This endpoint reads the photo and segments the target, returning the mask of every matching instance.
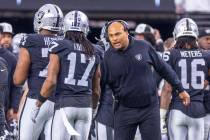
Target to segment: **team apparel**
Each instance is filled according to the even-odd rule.
[[[73,126],[76,131],[80,134],[80,137],[74,136],[76,140],[84,140],[88,138],[89,131],[91,123],[92,115],[92,78],[100,62],[100,59],[96,50],[94,55],[90,57],[87,56],[83,50],[81,44],[75,43],[68,40],[53,42],[50,51],[50,53],[58,55],[60,62],[60,69],[58,77],[55,95],[56,99],[56,109],[53,121],[52,130],[52,140],[63,139],[69,139],[72,137],[67,130],[64,121],[63,117],[67,119],[71,126]],[[60,112],[64,112],[63,114]]]
[[[44,82],[46,78],[47,74],[47,68],[49,61],[48,54],[49,46],[53,41],[61,39],[55,36],[45,36],[37,34],[30,34],[26,36],[22,40],[20,48],[21,47],[27,49],[30,55],[31,62],[27,80],[29,91],[27,95],[27,98],[24,104],[24,106],[20,116],[19,126],[20,126],[19,134],[20,140],[37,140],[40,134],[44,127],[44,126],[49,125],[51,126],[52,117],[54,112],[54,95],[50,97],[48,101],[40,108],[40,111],[37,117],[36,123],[34,123],[31,119],[30,115],[35,104],[35,102],[40,92],[42,85]],[[50,139],[50,129],[48,129],[48,131],[45,135],[46,139]]]

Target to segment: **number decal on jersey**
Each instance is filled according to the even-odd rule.
[[[69,70],[68,75],[69,76],[65,78],[64,83],[66,84],[75,85],[82,86],[86,86],[86,87],[88,86],[88,82],[87,80],[90,73],[95,63],[95,59],[94,55],[93,57],[88,59],[89,61],[87,66],[83,74],[81,79],[74,79],[75,70],[76,66],[76,53],[71,53],[68,55],[68,59],[70,62]],[[84,54],[80,54],[81,58],[80,62],[86,64],[84,63],[88,63],[87,62],[86,58]],[[76,83],[77,80],[77,85]]]
[[[93,67],[95,62],[95,57],[91,58],[93,59],[89,59],[89,62],[87,67],[81,79],[79,80],[78,81],[78,85],[85,86],[87,87],[88,85],[88,81],[87,80],[91,70],[92,70]],[[86,63],[86,58],[84,54],[81,54],[81,63]]]
[[[195,59],[191,62],[190,66],[191,64],[191,72],[187,69],[187,63],[186,59],[181,59],[178,63],[178,64],[181,69],[181,80],[182,84],[185,89],[189,89],[190,83],[191,85],[194,89],[202,89],[204,88],[204,84],[205,76],[203,71],[201,71],[197,70],[197,69],[199,65],[204,66],[205,66],[205,62],[204,59]],[[191,78],[190,76],[191,80],[189,84],[188,80],[189,81],[187,78],[187,73],[188,73],[190,72]]]
[[[47,74],[48,64],[43,70],[39,72],[39,76],[42,77],[47,77]],[[41,50],[42,58],[44,58],[48,57],[48,50],[50,49],[46,48],[42,48]]]
[[[20,44],[21,42],[21,46],[25,46],[26,40],[28,36],[26,35],[25,34],[22,38]]]
[[[56,48],[59,44],[53,41],[50,45],[51,45],[50,49],[49,50],[51,53],[52,49]]]
[[[42,58],[47,58],[48,56],[48,52],[52,50],[54,48],[58,46],[59,44],[55,42],[50,43],[52,44],[51,48],[50,49],[48,48],[42,48],[41,50]],[[42,77],[47,77],[47,75],[48,67],[49,63],[43,70],[39,72],[39,76]]]
[[[167,62],[168,61],[169,61],[170,52],[169,51],[165,51],[162,55],[163,60]]]

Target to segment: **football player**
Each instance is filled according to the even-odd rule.
[[[46,140],[50,139],[50,130],[51,122],[54,110],[54,97],[49,98],[42,107],[38,116],[37,117],[36,121],[32,120],[33,114],[37,109],[35,105],[34,105],[39,94],[43,83],[46,78],[47,74],[47,68],[49,60],[48,55],[49,46],[51,42],[59,39],[56,34],[60,31],[63,21],[63,14],[61,10],[57,5],[51,4],[45,4],[37,11],[34,17],[34,31],[38,33],[34,34],[29,34],[23,38],[21,42],[20,49],[17,66],[15,70],[15,73],[13,78],[16,85],[20,85],[24,84],[27,79],[29,91],[23,107],[22,111],[20,115],[19,126],[19,140],[37,140],[40,134],[44,127],[45,135]]]
[[[74,136],[75,140],[87,140],[90,128],[92,117],[92,95],[99,96],[100,86],[100,59],[90,41],[86,37],[89,29],[89,25],[88,18],[83,12],[79,11],[71,11],[65,16],[64,20],[64,24],[65,40],[61,41],[53,42],[50,51],[50,60],[48,70],[48,76],[45,81],[41,90],[40,94],[36,103],[37,108],[42,108],[42,104],[52,92],[56,86],[56,105],[56,109],[53,121],[52,130],[52,140],[65,140],[69,139]],[[37,118],[34,114],[34,119],[36,120],[40,113],[38,110],[38,114]]]
[[[160,95],[160,119],[162,139],[164,138],[162,137],[166,137],[166,140],[168,136],[166,135],[168,134],[167,131],[167,125],[168,115],[168,111],[169,105],[171,101],[171,94],[172,90],[170,84],[167,83],[167,81],[164,81],[162,89]],[[175,44],[174,38],[168,38],[164,43],[164,48],[166,52],[170,51],[174,46],[174,42]],[[168,57],[167,53],[163,53],[162,58],[164,59]]]
[[[191,99],[191,102],[188,107],[183,106],[182,101],[178,97],[174,89],[172,92],[172,98],[170,107],[168,128],[170,140],[181,140],[185,139],[192,140],[200,140],[204,139],[204,122],[205,110],[203,100],[205,84],[204,84],[208,77],[208,70],[210,67],[209,60],[210,58],[208,54],[200,49],[197,42],[198,34],[198,28],[196,24],[192,19],[188,18],[184,18],[176,23],[173,34],[176,41],[174,49],[167,53],[169,57],[165,57],[166,60],[176,72],[181,81],[184,88],[189,94]]]

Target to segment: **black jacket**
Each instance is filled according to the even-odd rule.
[[[152,102],[157,101],[156,92],[156,87],[157,87],[154,75],[154,69],[162,77],[165,79],[176,89],[177,93],[183,91],[182,85],[176,74],[168,64],[161,59],[152,46],[144,41],[136,40],[129,36],[129,45],[126,50],[121,51],[110,48],[105,54],[104,60],[102,66],[102,72],[103,76],[102,81],[109,84],[114,93],[115,99],[119,100],[123,104],[128,107],[140,107],[149,105]]]

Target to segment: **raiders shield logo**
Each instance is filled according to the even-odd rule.
[[[136,60],[140,61],[142,59],[142,55],[140,54],[136,54],[138,55],[135,55]]]

